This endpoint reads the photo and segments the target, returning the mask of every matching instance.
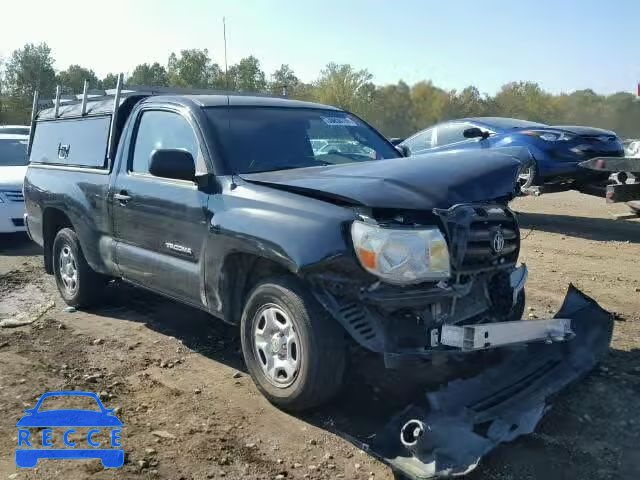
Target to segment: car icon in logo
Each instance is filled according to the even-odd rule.
[[[120,428],[124,425],[114,414],[114,410],[105,408],[96,393],[77,391],[59,391],[45,393],[39,399],[34,408],[25,410],[26,414],[17,422],[18,432],[18,447],[15,452],[15,461],[17,466],[23,468],[31,468],[36,466],[39,459],[100,459],[105,468],[117,468],[122,466],[124,462],[124,451],[120,444]],[[89,397],[95,401],[100,410],[70,409],[59,409],[39,411],[44,400],[50,397]],[[75,428],[90,428],[86,435],[86,443],[89,448],[75,448],[82,443],[79,439],[71,442],[69,435],[77,433]],[[110,429],[109,442],[110,448],[101,448],[101,443],[95,437],[101,433],[101,429]],[[53,428],[58,429],[64,429],[62,436],[55,439],[57,444],[61,437],[64,448],[54,448]],[[29,428],[43,429],[33,435]]]

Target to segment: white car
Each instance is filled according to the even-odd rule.
[[[26,135],[0,133],[0,233],[20,232],[25,231],[24,214],[25,209],[23,195],[23,184],[27,169],[28,160],[27,156],[28,136]]]
[[[8,134],[29,135],[30,131],[30,127],[23,125],[0,125],[0,135],[4,134]]]

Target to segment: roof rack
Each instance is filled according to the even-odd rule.
[[[40,110],[53,107],[53,119],[57,119],[59,115],[59,109],[61,105],[81,104],[81,115],[85,116],[87,112],[87,105],[89,101],[103,101],[113,99],[113,108],[111,126],[109,134],[108,155],[109,160],[115,149],[115,130],[117,123],[118,110],[121,98],[133,96],[174,95],[230,95],[272,97],[280,98],[287,97],[287,86],[282,84],[282,95],[272,95],[254,92],[241,92],[225,90],[148,86],[123,86],[123,76],[121,72],[117,77],[116,88],[103,90],[90,89],[88,80],[84,81],[83,93],[75,95],[62,93],[61,85],[57,85],[55,98],[50,100],[40,99],[38,90],[34,92],[31,120],[31,127],[29,143],[29,155],[35,131],[35,123]]]

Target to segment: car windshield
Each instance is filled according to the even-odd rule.
[[[28,164],[27,151],[28,139],[0,139],[0,166],[20,166]]]
[[[377,160],[400,157],[398,151],[373,129],[356,117],[345,112],[308,108],[258,107],[233,107],[225,108],[215,107],[204,110],[217,133],[217,141],[230,168],[236,173],[248,173]]]
[[[480,121],[490,127],[495,127],[499,129],[506,129],[504,130],[513,129],[525,128],[538,127],[546,127],[547,125],[541,123],[517,119],[511,118],[489,118],[485,119],[477,119]]]

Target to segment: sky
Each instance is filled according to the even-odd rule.
[[[426,79],[445,89],[460,89],[473,84],[483,93],[493,94],[506,82],[523,80],[539,82],[546,91],[557,93],[589,88],[603,94],[625,91],[635,92],[640,76],[640,56],[636,52],[640,22],[640,0],[538,0],[531,2],[512,0],[321,0],[107,0],[95,9],[96,2],[72,0],[21,0],[3,2],[0,35],[0,58],[6,59],[12,51],[28,42],[45,42],[52,48],[56,69],[61,70],[74,63],[93,69],[101,77],[110,72],[131,72],[138,63],[157,61],[165,65],[170,52],[188,48],[206,48],[217,63],[224,67],[224,50],[222,18],[226,16],[228,63],[233,64],[243,57],[254,54],[268,75],[286,62],[303,81],[313,81],[328,62],[347,63],[372,73],[376,84],[394,83],[401,79],[410,84]]]

